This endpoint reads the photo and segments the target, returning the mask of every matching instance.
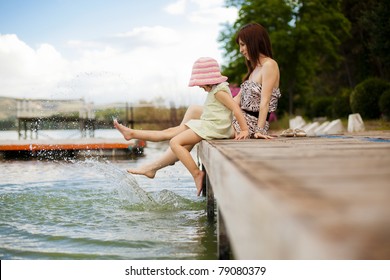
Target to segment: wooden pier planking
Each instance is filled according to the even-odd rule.
[[[131,155],[134,149],[142,148],[146,145],[144,141],[126,141],[122,139],[85,138],[80,138],[78,139],[60,139],[38,140],[39,139],[31,140],[20,140],[16,141],[4,140],[0,140],[0,154],[11,154],[14,156],[18,157],[16,153],[21,152],[22,157],[26,157],[25,152],[29,152],[29,157],[34,157],[38,154],[43,155],[38,153],[42,152],[49,152],[49,156],[53,153],[58,153],[60,158],[62,155],[67,156],[67,154],[62,154],[62,152],[75,152],[84,156],[88,155],[97,156],[110,156]],[[135,155],[141,155],[142,150],[137,150]]]
[[[278,138],[271,140],[250,140],[240,141],[228,140],[202,141],[199,147],[198,154],[205,168],[216,199],[218,211],[222,213],[234,256],[238,259],[390,259],[390,142],[375,142],[375,137],[366,138],[355,134],[335,137]],[[378,135],[390,141],[390,133]]]
[[[127,149],[130,143],[125,143],[122,141],[113,141],[101,139],[92,139],[83,138],[85,139],[69,140],[65,140],[33,141],[20,141],[12,143],[0,141],[0,151],[24,151],[28,150],[32,151],[51,150],[84,150],[107,149]]]

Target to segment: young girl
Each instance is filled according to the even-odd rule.
[[[130,129],[120,124],[115,120],[114,125],[122,134],[127,141],[134,138],[150,141],[156,141],[170,140],[170,147],[176,156],[190,172],[194,179],[197,190],[198,197],[201,192],[204,172],[199,170],[190,152],[194,145],[198,143],[202,140],[234,138],[238,140],[248,138],[249,134],[249,130],[242,112],[238,104],[233,99],[226,81],[227,77],[221,75],[218,63],[215,59],[207,57],[200,57],[193,65],[189,86],[198,86],[208,92],[201,117],[196,120],[191,120],[176,127],[169,128],[161,131],[152,131],[136,130]],[[235,134],[232,125],[232,112],[240,127],[240,132]]]

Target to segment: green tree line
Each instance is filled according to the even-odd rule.
[[[231,83],[240,84],[246,71],[244,59],[240,54],[235,39],[235,34],[240,27],[251,22],[260,23],[267,29],[271,37],[274,56],[280,67],[282,97],[279,104],[278,114],[300,114],[309,117],[325,116],[332,117],[347,117],[348,114],[368,105],[360,96],[365,94],[372,95],[372,103],[379,112],[375,116],[386,114],[386,106],[389,102],[390,94],[383,94],[390,86],[390,1],[383,0],[225,0],[226,7],[236,7],[239,11],[237,20],[232,24],[225,23],[218,39],[225,52],[226,63],[223,68],[224,74],[228,76]],[[372,90],[380,90],[379,94],[372,94]],[[363,90],[364,94],[358,93]]]

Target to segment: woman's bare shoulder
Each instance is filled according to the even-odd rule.
[[[266,79],[271,82],[271,85],[272,83],[274,88],[275,88],[279,87],[279,79],[280,75],[279,71],[279,67],[276,61],[275,60],[270,58],[265,61],[263,67],[262,80]]]
[[[272,69],[276,69],[274,68],[278,69],[278,64],[274,59],[270,58],[269,58],[264,62],[263,67],[264,67]]]

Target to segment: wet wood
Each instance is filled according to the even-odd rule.
[[[221,260],[229,260],[231,257],[231,251],[229,238],[226,229],[225,222],[223,216],[223,215],[220,210],[218,210],[217,215],[218,215],[217,224],[217,229],[218,255],[218,259]]]
[[[210,177],[206,174],[206,188],[207,206],[207,216],[209,221],[213,221],[215,217],[215,200],[213,191],[209,178]]]
[[[81,139],[63,140],[65,139],[57,140],[39,140],[33,141],[29,140],[25,141],[15,141],[11,144],[10,141],[0,141],[0,151],[19,151],[28,150],[32,151],[51,150],[82,150],[105,149],[127,149],[131,144],[121,141],[115,140],[111,140],[97,139],[94,138],[90,139]]]
[[[126,141],[122,139],[83,138],[79,139],[72,139],[28,140],[20,140],[16,141],[4,140],[0,140],[0,158],[27,158],[40,156],[45,157],[52,157],[59,159],[62,157],[76,157],[79,155],[83,157],[88,156],[107,156],[111,157],[122,156],[137,156],[142,155],[143,149],[145,145],[145,141]]]
[[[360,135],[343,135],[331,137],[279,138],[271,140],[254,140],[236,141],[232,140],[202,141],[198,151],[199,156],[206,169],[216,200],[218,210],[222,213],[234,256],[238,259],[390,259],[390,133],[371,134],[367,137]]]

